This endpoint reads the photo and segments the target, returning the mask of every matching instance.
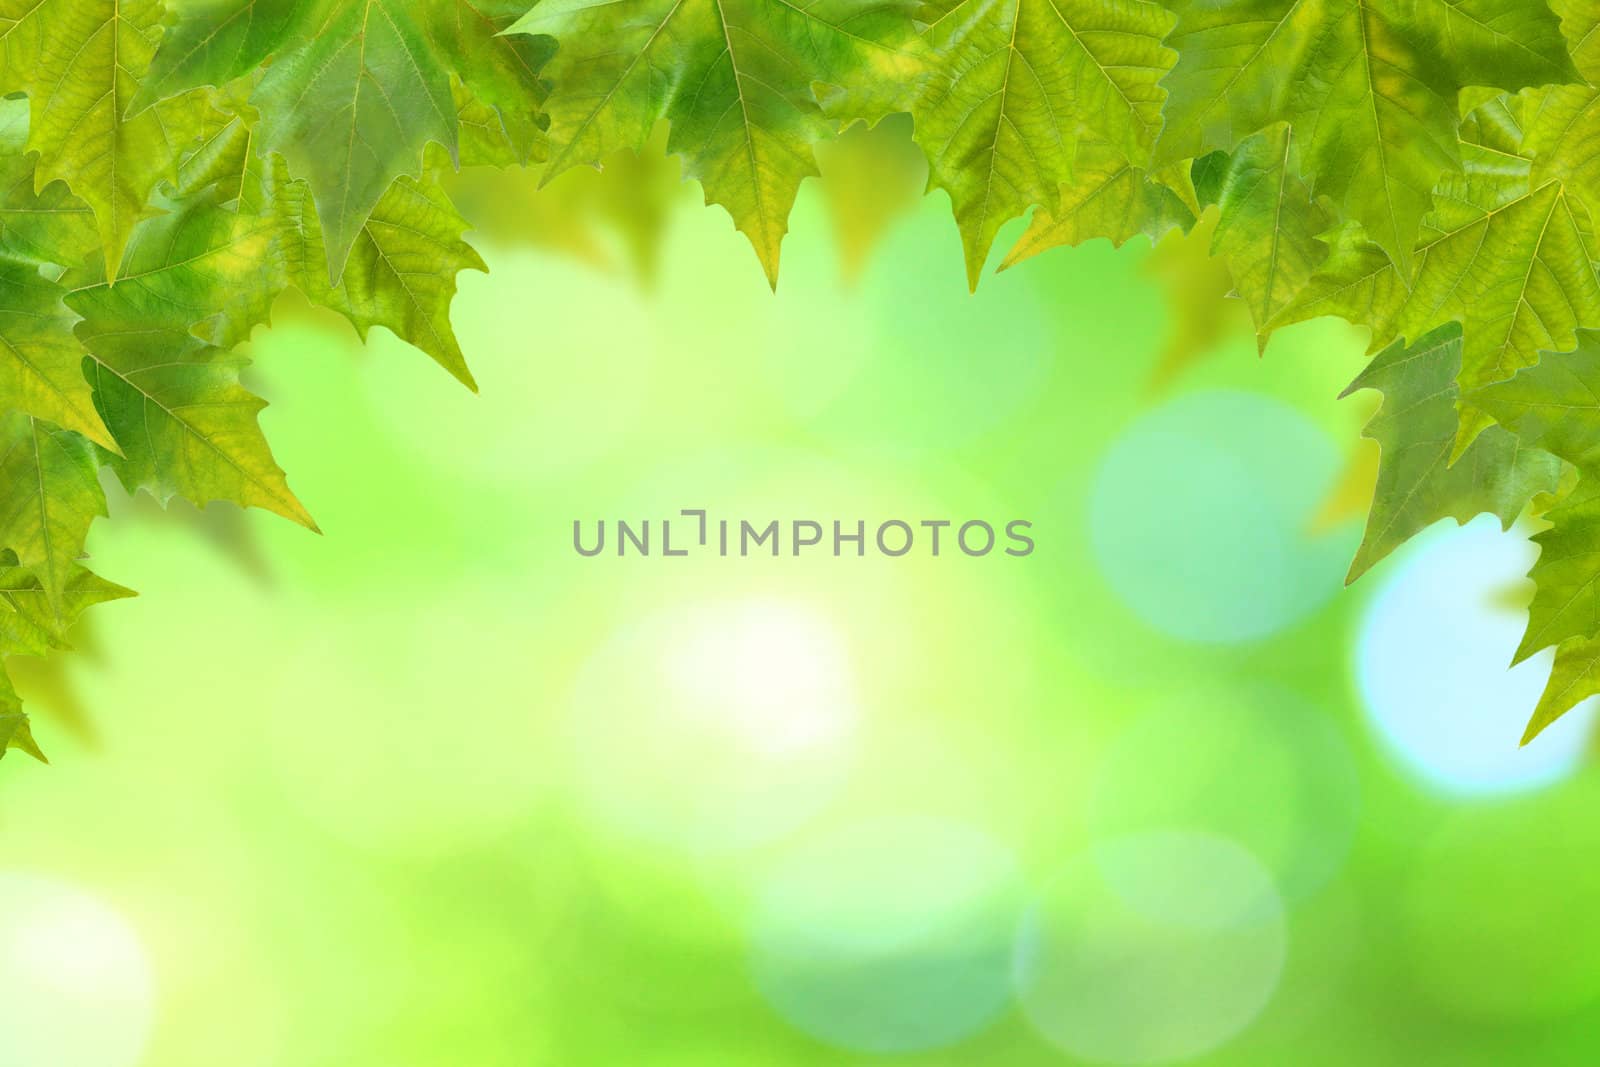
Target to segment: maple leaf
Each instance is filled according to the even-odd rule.
[[[1178,51],[1179,60],[1164,84],[1171,95],[1156,156],[1160,162],[1196,157],[1215,149],[1231,150],[1240,140],[1276,122],[1287,121],[1295,129],[1295,165],[1315,194],[1329,196],[1345,216],[1360,223],[1407,278],[1411,272],[1413,248],[1437,178],[1460,164],[1455,136],[1461,88],[1475,85],[1514,90],[1531,85],[1579,80],[1562,38],[1557,17],[1541,3],[1514,0],[1256,0],[1227,4],[1181,0],[1174,5],[1178,24],[1166,43]]]
[[[286,44],[296,32],[301,30],[323,0],[202,0],[185,6],[165,34],[149,64],[147,73],[128,108],[131,113],[139,112],[163,100],[203,86],[218,87],[247,74]]]
[[[43,590],[37,566],[19,565],[16,554],[6,549],[0,557],[0,758],[8,748],[17,748],[44,762],[46,758],[33,739],[30,724],[4,665],[5,658],[17,655],[40,657],[73,648],[67,635],[85,610],[96,605],[135,595],[132,591],[107,581],[80,566],[73,566],[55,597]]]
[[[1343,394],[1371,388],[1383,392],[1383,402],[1364,433],[1381,447],[1378,474],[1365,534],[1346,581],[1354,580],[1415,534],[1446,516],[1462,523],[1484,512],[1494,513],[1508,529],[1536,494],[1556,490],[1562,467],[1557,456],[1528,445],[1503,428],[1490,427],[1478,434],[1455,464],[1450,462],[1459,432],[1456,377],[1461,363],[1462,339],[1460,327],[1451,323],[1420,338],[1409,348],[1399,341],[1379,353]]]
[[[84,380],[80,368],[82,352],[71,332],[75,318],[62,304],[63,288],[42,278],[33,266],[0,259],[0,410],[23,411],[80,433],[106,447],[115,448],[114,441],[94,407],[88,384]]]
[[[1600,335],[1583,329],[1574,352],[1546,353],[1537,365],[1521,370],[1515,377],[1477,391],[1471,400],[1532,448],[1543,449],[1573,464],[1582,476],[1577,488],[1546,515],[1552,527],[1533,537],[1542,550],[1529,576],[1536,582],[1527,629],[1514,659],[1517,663],[1543,648],[1574,638],[1600,637],[1600,391]]]
[[[322,232],[307,183],[289,178],[282,160],[265,165],[248,152],[230,154],[211,185],[166,204],[167,213],[141,223],[130,246],[121,281],[136,282],[153,304],[163,308],[169,328],[180,327],[218,349],[230,349],[247,338],[254,327],[268,322],[274,299],[292,284],[314,302],[343,314],[364,338],[371,326],[384,326],[425,352],[469,387],[475,387],[449,320],[449,307],[456,290],[456,272],[487,267],[462,237],[466,224],[434,183],[402,178],[389,188],[362,223],[340,284],[328,284]]]
[[[1085,191],[1104,178],[1107,165],[1143,166],[1160,128],[1164,91],[1157,85],[1177,56],[1161,42],[1171,25],[1171,16],[1159,5],[1138,0],[940,0],[927,6],[923,15],[931,22],[923,37],[939,59],[935,75],[912,103],[917,139],[929,157],[932,185],[949,192],[963,240],[969,285],[974,288],[996,233],[1005,222],[1040,204],[1056,216],[1073,212],[1074,200],[1063,203],[1059,189],[1073,180],[1080,140],[1090,140],[1104,151],[1082,163],[1090,177],[1074,184]]]
[[[1537,361],[1539,351],[1571,347],[1578,326],[1600,322],[1600,290],[1588,245],[1586,216],[1556,181],[1526,193],[1469,179],[1462,181],[1458,199],[1448,201],[1417,253],[1417,271],[1409,286],[1387,254],[1348,224],[1334,235],[1330,254],[1298,295],[1267,325],[1271,328],[1324,315],[1335,315],[1371,328],[1374,350],[1402,337],[1419,337],[1446,322],[1461,322],[1464,333],[1461,385],[1468,390],[1505,378]]]
[[[59,180],[36,189],[35,157],[25,154],[30,111],[26,98],[0,99],[0,256],[33,265],[63,267],[87,259],[99,245],[99,235],[92,210]]]
[[[361,225],[339,285],[329,286],[320,267],[324,240],[317,213],[309,209],[305,183],[286,181],[281,173],[273,180],[272,209],[283,228],[280,235],[287,275],[312,301],[343,314],[363,339],[372,326],[383,326],[423,351],[469,388],[477,389],[449,320],[449,307],[456,291],[456,275],[463,270],[488,270],[476,251],[461,236],[468,225],[434,182],[400,178],[384,194]]]
[[[213,188],[186,197],[163,202],[165,213],[142,222],[133,235],[116,287],[128,289],[128,315],[147,315],[163,328],[188,332],[220,348],[230,348],[247,339],[253,327],[266,322],[274,299],[288,283],[278,243],[280,228],[275,218],[226,210],[218,203],[222,194]],[[67,301],[75,308],[111,290],[104,280],[79,277]]]
[[[107,274],[114,273],[124,247],[159,180],[170,177],[180,148],[201,136],[218,118],[203,93],[187,93],[133,116],[127,114],[160,37],[160,0],[0,0],[0,95],[15,92],[27,94],[31,114],[26,148],[38,154],[35,183],[42,190],[49,182],[60,179],[89,207],[95,218]]]
[[[1245,139],[1229,157],[1227,169],[1218,177],[1218,222],[1211,250],[1227,263],[1238,295],[1243,299],[1257,328],[1258,349],[1264,349],[1270,333],[1268,323],[1300,293],[1327,251],[1318,238],[1331,222],[1291,163],[1295,132],[1283,123]]]
[[[1001,263],[1002,271],[1054,247],[1073,246],[1102,236],[1118,247],[1135,236],[1144,235],[1156,242],[1173,229],[1187,230],[1194,225],[1197,213],[1184,199],[1181,193],[1144,169],[1128,163],[1120,151],[1098,142],[1080,143],[1073,180],[1060,187],[1056,206],[1036,210],[1028,227]]]
[[[1600,203],[1600,98],[1600,91],[1594,87],[1600,79],[1600,7],[1577,0],[1556,0],[1551,4],[1560,16],[1580,78],[1580,84],[1555,85],[1523,92],[1517,101],[1521,151],[1531,159],[1533,179],[1539,182],[1555,179],[1563,182],[1592,212]]]
[[[1550,676],[1526,728],[1521,743],[1527,745],[1546,728],[1583,701],[1600,692],[1600,638],[1579,638],[1565,641],[1557,648]]]
[[[169,306],[160,293],[133,283],[85,287],[68,296],[68,305],[84,318],[73,330],[87,352],[84,363],[96,406],[122,452],[106,458],[129,491],[144,487],[164,502],[176,493],[201,505],[214,499],[265,508],[315,530],[315,523],[289,490],[255,419],[266,403],[240,386],[239,373],[248,362],[189,333],[191,308]]]
[[[59,617],[63,590],[79,559],[92,521],[106,514],[106,504],[92,447],[85,438],[20,412],[0,415],[0,544],[16,556],[20,566],[33,568]]]
[[[1470,399],[1532,447],[1543,449],[1573,464],[1582,472],[1600,475],[1600,361],[1600,332],[1587,329],[1578,331],[1573,351],[1545,353],[1538,363],[1519,372],[1515,377],[1475,391]]]
[[[426,29],[434,50],[457,79],[458,120],[492,125],[508,148],[511,160],[520,165],[543,160],[548,150],[545,131],[548,120],[542,111],[549,94],[541,73],[553,52],[553,43],[547,38],[505,33],[529,10],[527,0],[430,0]],[[463,152],[463,162],[473,161]]]
[[[457,127],[447,68],[431,52],[417,6],[400,0],[348,0],[333,5],[275,59],[251,99],[262,115],[259,131],[263,148],[282,155],[294,176],[305,178],[311,186],[326,243],[329,284],[336,284],[368,213],[400,175],[420,176],[425,144],[435,141],[455,153]]]
[[[0,663],[0,759],[4,758],[6,752],[13,748],[25,752],[41,762],[49,762],[32,737],[28,716],[21,711],[21,703],[7,674],[4,665]]]
[[[1557,670],[1529,733],[1597,682],[1600,408],[1584,395],[1600,307],[1593,226],[1600,199],[1600,9],[1571,0],[1368,0],[1179,0],[1174,13],[1146,0],[608,0],[422,0],[192,0],[165,16],[160,0],[0,0],[0,657],[59,650],[78,610],[125,592],[82,568],[84,534],[105,508],[96,469],[109,465],[128,488],[267,508],[310,526],[256,423],[263,401],[241,386],[239,347],[291,286],[366,332],[383,325],[473,385],[449,317],[459,271],[485,269],[446,190],[502,196],[507,183],[444,178],[464,166],[543,167],[546,183],[581,164],[617,163],[610,176],[493,206],[545,244],[583,250],[588,235],[577,209],[614,220],[646,263],[674,191],[670,151],[749,239],[773,285],[796,191],[821,169],[914,175],[907,152],[927,158],[929,185],[950,195],[971,283],[1007,222],[1034,213],[1003,268],[1055,246],[1167,235],[1182,331],[1174,359],[1189,357],[1219,332],[1215,293],[1228,286],[1253,317],[1259,346],[1282,324],[1334,313],[1370,328],[1375,358],[1354,384],[1385,395],[1367,431],[1381,446],[1369,525],[1352,578],[1435,518],[1548,509],[1523,656],[1555,643]],[[909,201],[887,179],[856,202],[823,185],[860,247]],[[0,748],[35,747],[11,682],[0,671]],[[665,152],[637,155],[663,129]]]
[[[81,566],[72,567],[57,597],[51,597],[42,587],[37,567],[18,565],[12,555],[9,563],[0,566],[0,653],[7,655],[45,656],[53,652],[71,650],[70,631],[85,611],[96,605],[137,595],[130,590],[102,578]]]
[[[775,286],[786,222],[802,180],[817,173],[813,145],[832,136],[841,120],[875,121],[898,109],[923,70],[907,0],[820,0],[803,4],[782,0],[543,0],[510,28],[512,33],[554,36],[559,45],[544,72],[553,87],[549,103],[551,151],[546,181],[579,164],[594,164],[620,149],[642,150],[658,120],[670,122],[668,150],[683,157],[685,176],[701,181],[708,202],[724,206],[753,246],[770,283]]]

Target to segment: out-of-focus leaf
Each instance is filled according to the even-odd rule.
[[[667,226],[674,211],[690,202],[689,187],[683,182],[679,162],[666,153],[667,129],[662,123],[643,150],[624,149],[607,158],[600,168],[573,168],[544,185],[528,171],[472,168],[443,176],[445,188],[475,230],[486,231],[502,242],[523,243],[549,250],[606,270],[627,266],[646,285],[654,280]]]
[[[1235,287],[1225,260],[1211,254],[1218,218],[1215,209],[1206,211],[1188,234],[1174,232],[1158,243],[1144,266],[1145,273],[1156,281],[1165,298],[1170,318],[1167,334],[1149,381],[1151,392],[1164,390],[1232,333],[1245,334],[1249,329],[1248,316],[1241,301],[1227,299]]]
[[[892,116],[871,127],[858,123],[834,141],[818,143],[816,150],[822,180],[821,185],[839,248],[842,271],[848,281],[858,277],[873,249],[896,219],[910,212],[918,202],[927,179],[927,163],[912,139],[909,116]]]
[[[1380,449],[1374,445],[1356,448],[1350,456],[1329,494],[1311,518],[1308,530],[1313,536],[1325,533],[1352,519],[1365,518],[1369,512],[1375,495],[1380,466]]]

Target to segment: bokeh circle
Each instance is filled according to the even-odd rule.
[[[614,830],[640,840],[697,853],[750,847],[794,829],[826,803],[841,784],[852,760],[858,713],[857,684],[842,631],[822,610],[794,598],[755,597],[709,601],[669,609],[626,623],[596,650],[578,674],[567,708],[576,789],[588,814]]]
[[[1397,764],[1414,779],[1438,791],[1455,795],[1507,794],[1547,786],[1577,768],[1592,730],[1596,704],[1591,700],[1550,727],[1531,745],[1517,744],[1549,675],[1552,653],[1546,652],[1508,669],[1526,622],[1526,612],[1506,605],[1537,553],[1521,531],[1503,532],[1492,516],[1481,516],[1463,527],[1443,522],[1426,533],[1385,574],[1362,619],[1356,646],[1356,678],[1369,723]]]
[[[1305,898],[1326,883],[1346,860],[1355,833],[1360,807],[1358,773],[1353,755],[1338,725],[1326,713],[1291,691],[1266,683],[1223,688],[1194,685],[1164,694],[1126,726],[1104,757],[1092,793],[1091,828],[1100,837],[1164,829],[1204,830],[1238,842],[1271,871],[1281,891],[1291,900]]]
[[[1271,999],[1281,975],[1289,941],[1283,903],[1267,870],[1242,846],[1214,834],[1157,830],[1108,840],[1068,861],[1042,891],[1020,927],[1013,974],[1026,1019],[1048,1041],[1073,1056],[1100,1063],[1148,1064],[1178,1061],[1218,1048],[1251,1023]]]
[[[152,1029],[156,988],[151,963],[138,934],[122,915],[94,896],[66,882],[26,873],[0,873],[0,901],[4,901],[5,921],[0,923],[0,1059],[9,1067],[132,1067],[142,1061]]]
[[[1326,434],[1292,407],[1265,396],[1222,390],[1186,394],[1142,416],[1122,433],[1102,459],[1090,490],[1090,540],[1094,558],[1116,595],[1146,624],[1170,636],[1193,642],[1224,644],[1262,639],[1305,616],[1337,590],[1352,547],[1348,535],[1313,535],[1313,519],[1337,473],[1341,460]]]
[[[760,890],[752,918],[752,968],[757,985],[773,1008],[798,1029],[834,1046],[865,1053],[903,1053],[944,1047],[983,1029],[1009,1003],[1011,941],[1021,899],[1016,864],[1009,849],[974,827],[938,819],[902,817],[863,822],[795,849],[772,871]]]

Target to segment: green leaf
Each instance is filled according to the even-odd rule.
[[[940,0],[926,10],[932,22],[924,36],[939,60],[937,72],[912,105],[917,139],[930,159],[931,185],[949,192],[963,240],[969,285],[974,287],[999,227],[1038,204],[1055,216],[1072,213],[1077,205],[1062,201],[1057,191],[1073,180],[1079,139],[1092,141],[1101,151],[1083,162],[1087,177],[1075,183],[1080,190],[1092,188],[1108,166],[1145,164],[1159,128],[1164,92],[1158,84],[1177,56],[1160,42],[1171,26],[1171,16],[1158,5],[1137,0]]]
[[[1522,151],[1534,161],[1534,179],[1539,182],[1554,179],[1562,181],[1593,211],[1600,203],[1600,91],[1594,87],[1600,78],[1600,7],[1584,0],[1557,0],[1552,5],[1559,14],[1578,70],[1588,84],[1558,85],[1524,92],[1519,101],[1525,134],[1521,140]]]
[[[184,5],[182,13],[162,39],[144,79],[129,108],[134,114],[158,102],[200,86],[221,86],[250,72],[291,39],[317,5],[318,0],[200,0]]]
[[[1371,328],[1374,349],[1401,337],[1420,337],[1445,322],[1459,321],[1464,331],[1461,384],[1468,391],[1507,377],[1537,361],[1540,351],[1570,348],[1579,325],[1600,322],[1600,290],[1586,241],[1585,219],[1557,182],[1520,195],[1501,179],[1469,178],[1441,210],[1441,225],[1417,251],[1417,272],[1409,287],[1386,255],[1349,225],[1335,235],[1330,255],[1299,295],[1269,325],[1275,327],[1324,315],[1336,315]]]
[[[14,553],[22,566],[35,568],[45,592],[59,614],[62,591],[82,554],[88,530],[95,519],[106,514],[106,504],[92,447],[85,438],[21,413],[0,416],[0,544]]]
[[[1079,145],[1074,179],[1059,189],[1059,202],[1053,209],[1040,208],[1034,212],[1027,229],[1007,255],[1000,269],[1006,269],[1054,247],[1077,245],[1094,238],[1108,238],[1116,247],[1141,234],[1156,242],[1173,229],[1187,230],[1195,224],[1195,214],[1175,190],[1154,179],[1146,170],[1128,164],[1119,151],[1100,143],[1086,142]]]
[[[36,184],[42,190],[50,181],[62,180],[94,213],[107,274],[113,274],[135,224],[145,212],[150,195],[159,180],[172,177],[179,149],[203,135],[218,119],[201,93],[187,94],[130,117],[126,114],[143,78],[161,32],[159,0],[0,0],[0,93],[24,92],[31,103],[28,150],[38,153]]]
[[[72,568],[59,596],[53,599],[44,591],[36,567],[10,566],[0,568],[0,649],[7,655],[43,656],[72,648],[69,636],[71,629],[86,610],[99,604],[135,596],[134,592],[100,577],[80,565]]]
[[[750,240],[771,284],[775,285],[787,219],[802,180],[818,173],[812,146],[834,134],[838,120],[876,120],[903,107],[904,96],[922,75],[922,63],[906,0],[820,0],[802,5],[785,0],[542,0],[510,32],[554,36],[560,45],[544,71],[554,88],[549,102],[551,153],[546,180],[574,166],[594,163],[623,148],[643,149],[657,121],[670,122],[668,150],[683,157],[685,176],[701,182],[708,202],[722,205]],[[813,89],[825,86],[821,102]]]
[[[1380,353],[1344,393],[1371,388],[1383,392],[1383,402],[1364,432],[1380,445],[1380,466],[1366,531],[1346,581],[1353,581],[1415,534],[1446,516],[1462,523],[1484,512],[1494,513],[1507,529],[1537,493],[1555,491],[1560,477],[1561,461],[1495,426],[1480,432],[1454,466],[1449,462],[1459,431],[1456,376],[1461,363],[1462,343],[1460,328],[1451,323],[1423,337],[1410,349],[1398,341]]]
[[[1541,553],[1529,575],[1535,584],[1535,593],[1529,607],[1529,622],[1512,663],[1518,663],[1542,649],[1571,639],[1600,636],[1600,492],[1592,481],[1581,482],[1571,498],[1545,514],[1553,526],[1533,536]]]
[[[428,29],[434,51],[448,66],[471,99],[465,101],[457,94],[457,111],[480,123],[491,120],[509,147],[512,160],[522,166],[544,158],[548,148],[544,131],[548,121],[542,111],[548,92],[539,74],[554,51],[548,38],[504,34],[529,8],[528,0],[430,0]]]
[[[1227,263],[1238,293],[1247,306],[1257,329],[1258,348],[1263,350],[1270,333],[1267,324],[1299,294],[1328,250],[1318,239],[1331,222],[1291,164],[1293,129],[1281,124],[1244,140],[1232,155],[1218,190],[1219,219],[1212,251]]]
[[[283,224],[284,255],[289,275],[310,299],[345,316],[364,339],[370,327],[383,326],[423,351],[469,388],[477,389],[450,323],[449,309],[456,291],[456,276],[461,270],[488,270],[476,251],[461,238],[467,224],[435,183],[401,178],[385,193],[359,231],[341,283],[329,287],[321,271],[323,237],[316,214],[308,208],[304,183],[280,181],[274,194],[274,209]]]
[[[0,760],[12,748],[25,752],[41,762],[49,763],[32,737],[28,717],[20,711],[20,703],[10,682],[5,674],[4,667],[0,665]]]
[[[85,318],[75,329],[88,354],[84,364],[97,407],[123,452],[108,461],[130,492],[143,486],[164,502],[176,493],[200,505],[216,499],[265,508],[315,530],[314,522],[288,488],[255,419],[266,403],[240,386],[239,374],[248,361],[204,342],[187,331],[187,309],[173,309],[143,287],[127,283],[81,290],[68,298],[71,307]]]
[[[1538,363],[1521,371],[1512,378],[1476,391],[1468,399],[1532,447],[1542,449],[1569,461],[1582,472],[1600,475],[1600,396],[1595,390],[1600,387],[1600,331],[1579,330],[1574,351],[1545,353]]]
[[[145,221],[135,231],[116,288],[124,293],[129,316],[142,315],[164,328],[189,332],[215,346],[228,349],[247,339],[252,329],[268,320],[273,300],[289,284],[278,245],[280,228],[273,218],[225,210],[217,201],[226,194],[214,189],[166,203],[167,213]],[[102,281],[79,285],[69,300],[75,307],[101,299],[93,294],[109,292]]]
[[[41,277],[32,266],[0,260],[0,411],[22,411],[80,433],[106,448],[116,448],[112,437],[95,410],[90,390],[81,372],[82,349],[72,330],[75,319],[63,304],[64,290]]]
[[[457,129],[448,69],[431,50],[422,22],[429,6],[399,0],[339,0],[271,65],[251,101],[261,112],[259,135],[263,149],[283,155],[293,176],[308,180],[325,237],[329,282],[336,285],[368,214],[400,175],[420,176],[425,144],[435,141],[455,153]]]
[[[1197,157],[1213,149],[1231,150],[1242,138],[1281,120],[1296,128],[1295,165],[1315,194],[1329,196],[1343,215],[1360,223],[1407,277],[1411,272],[1412,250],[1436,180],[1460,162],[1455,137],[1460,89],[1471,84],[1511,89],[1577,79],[1555,16],[1541,3],[1518,0],[1252,0],[1222,5],[1204,0],[1179,0],[1174,7],[1179,22],[1167,42],[1181,57],[1165,84],[1171,96],[1156,158],[1162,162]]]
[[[52,182],[36,190],[35,157],[25,154],[29,108],[26,98],[0,99],[0,256],[37,266],[67,267],[90,257],[100,242],[92,211],[61,182]]]
[[[1600,692],[1600,638],[1567,640],[1557,649],[1550,677],[1521,740],[1522,745],[1528,744],[1546,728],[1579,703]]]

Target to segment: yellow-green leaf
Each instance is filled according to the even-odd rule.
[[[1177,25],[1168,42],[1181,57],[1165,84],[1171,95],[1156,158],[1165,161],[1196,157],[1214,149],[1231,150],[1243,137],[1283,120],[1295,128],[1295,166],[1315,194],[1328,196],[1345,216],[1359,222],[1406,276],[1411,274],[1413,248],[1437,178],[1460,164],[1456,138],[1459,93],[1464,86],[1483,85],[1507,89],[1577,79],[1555,16],[1543,3],[1514,0],[1253,0],[1222,4],[1201,0],[1177,0]]]
[[[1075,210],[1057,194],[1069,182],[1087,190],[1103,179],[1106,166],[1143,166],[1159,129],[1164,92],[1158,84],[1177,56],[1161,43],[1172,22],[1165,8],[1141,0],[941,0],[925,10],[931,23],[924,36],[938,60],[937,72],[913,104],[917,140],[929,157],[932,184],[949,192],[963,240],[969,284],[974,287],[1000,226],[1038,204],[1057,217]],[[1081,139],[1092,140],[1101,151],[1083,161],[1084,178],[1075,177],[1075,156]]]
[[[924,72],[907,0],[821,0],[801,5],[784,0],[542,0],[510,32],[554,36],[559,47],[544,71],[553,88],[549,104],[551,149],[547,180],[578,164],[594,164],[621,148],[642,149],[659,119],[670,122],[668,150],[683,157],[685,175],[701,182],[708,202],[724,206],[753,245],[771,284],[775,285],[788,216],[802,180],[817,173],[813,145],[833,135],[839,120],[876,120],[902,107]]]
[[[87,352],[84,364],[97,407],[123,453],[109,462],[129,491],[144,487],[164,502],[176,493],[200,505],[215,499],[265,508],[314,529],[312,519],[288,488],[256,421],[265,402],[238,383],[245,361],[190,334],[184,311],[165,308],[159,297],[136,285],[122,284],[81,290],[70,297],[71,307],[85,318],[75,329]]]
[[[1058,205],[1036,210],[1027,229],[1001,263],[1003,270],[1054,247],[1075,246],[1093,238],[1108,238],[1116,247],[1141,234],[1155,241],[1174,229],[1188,230],[1196,217],[1177,192],[1153,178],[1148,171],[1129,164],[1118,150],[1098,142],[1083,142],[1079,147],[1073,180],[1060,187]]]
[[[46,594],[59,614],[61,594],[82,553],[92,521],[106,514],[106,504],[91,444],[85,438],[22,413],[0,414],[0,545],[15,554],[21,566],[34,568]]]
[[[22,411],[80,433],[105,447],[115,448],[113,440],[95,409],[90,390],[81,372],[82,348],[73,333],[74,316],[64,307],[62,287],[43,279],[31,265],[0,260],[0,411]]]
[[[188,93],[131,116],[127,114],[161,35],[159,0],[0,0],[0,93],[23,92],[30,101],[29,150],[38,153],[36,185],[41,190],[52,181],[62,180],[94,213],[107,272],[113,275],[136,222],[145,214],[150,195],[160,179],[173,177],[178,151],[220,120],[201,93]]]

